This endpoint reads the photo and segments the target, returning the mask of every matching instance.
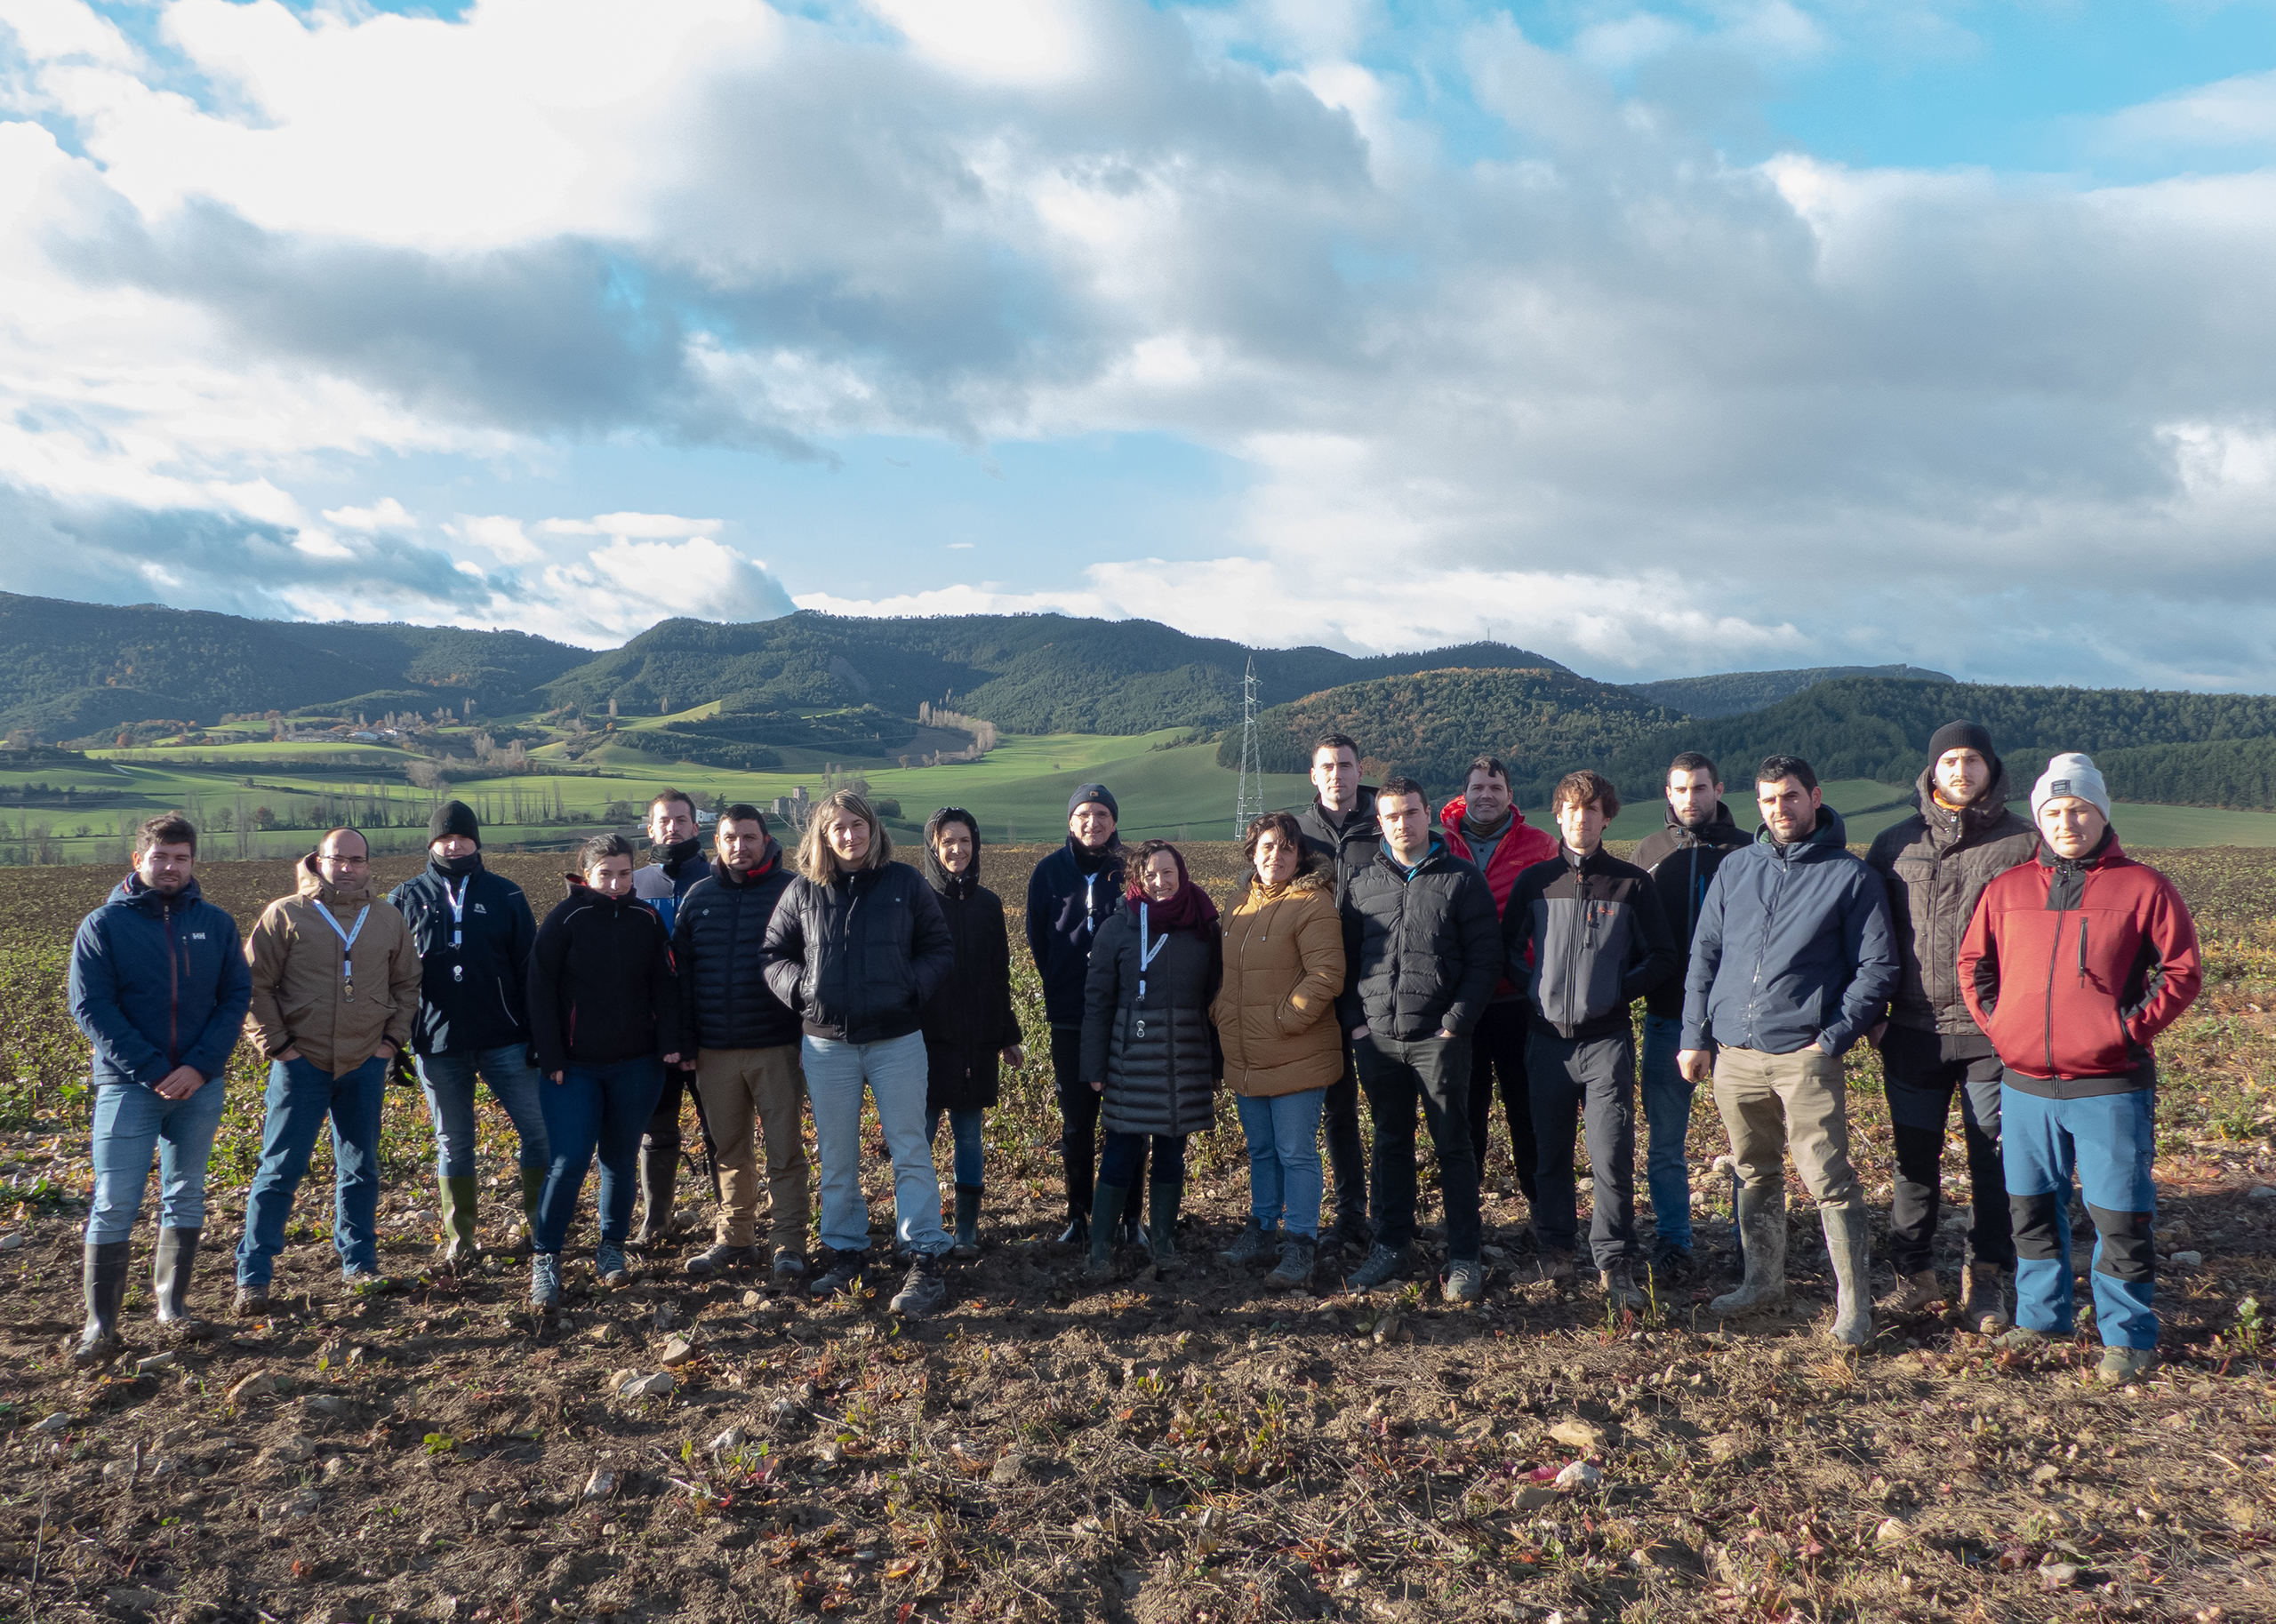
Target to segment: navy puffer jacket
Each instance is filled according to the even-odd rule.
[[[1223,1068],[1218,1036],[1209,1014],[1222,980],[1222,937],[1214,923],[1205,932],[1177,930],[1162,936],[1142,928],[1148,909],[1128,908],[1105,924],[1089,959],[1082,1031],[1082,1080],[1105,1082],[1101,1122],[1108,1131],[1174,1137],[1207,1131],[1213,1126],[1215,1084]],[[1142,936],[1144,947],[1160,949],[1150,965],[1141,970]]]
[[[678,900],[673,930],[674,956],[680,972],[683,1039],[690,1051],[756,1049],[795,1044],[801,1036],[798,1017],[776,996],[758,966],[771,917],[793,881],[778,843],[769,837],[760,866],[743,876],[715,860],[710,876],[695,883]]]
[[[190,1066],[209,1080],[220,1076],[244,1021],[251,997],[250,974],[236,924],[228,911],[204,900],[194,878],[172,898],[162,897],[131,874],[77,929],[68,969],[68,998],[73,1019],[92,1044],[92,1082],[154,1087],[180,1065]]]
[[[402,914],[421,956],[421,999],[413,1027],[412,1050],[421,1055],[474,1052],[529,1042],[525,981],[537,928],[528,900],[518,884],[483,869],[477,854],[467,874],[453,876],[431,860],[428,869],[389,892],[386,900]],[[451,903],[454,894],[461,903],[455,916]]]
[[[919,1031],[921,1010],[954,967],[954,948],[934,892],[912,866],[892,861],[820,882],[803,876],[794,880],[773,911],[760,958],[765,979],[776,996],[798,1013],[806,1036],[857,1044],[887,1041]]]
[[[1831,808],[1821,808],[1813,834],[1782,849],[1762,830],[1754,844],[1725,857],[1701,907],[1688,966],[1681,1044],[1686,1051],[1726,1044],[1775,1054],[1792,1053],[1815,1042],[1827,1052],[1840,1055],[1880,1016],[1899,979],[1899,961],[1880,876],[1847,850],[1844,821]]]

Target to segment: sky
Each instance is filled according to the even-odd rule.
[[[507,626],[606,648],[663,618],[1025,612],[1140,616],[1256,644],[1389,652],[1497,637],[1614,682],[1735,669],[1904,660],[1982,680],[2276,692],[2276,0],[1405,4],[1403,0],[500,0],[401,5],[244,0],[0,0],[0,587],[20,593],[277,616]]]

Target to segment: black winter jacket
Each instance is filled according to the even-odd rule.
[[[598,1065],[683,1052],[680,1037],[680,999],[669,940],[655,910],[637,897],[605,898],[572,875],[566,896],[538,929],[527,978],[532,1039],[541,1071],[549,1077],[571,1062]]]
[[[1680,823],[1671,806],[1665,812],[1665,827],[1641,841],[1631,860],[1653,878],[1663,916],[1679,953],[1675,973],[1645,994],[1647,1015],[1680,1021],[1683,1013],[1684,987],[1694,930],[1708,888],[1727,853],[1751,845],[1752,837],[1735,822],[1727,804],[1719,802],[1716,812],[1705,826],[1695,830]]]
[[[1381,849],[1381,829],[1374,812],[1378,793],[1374,787],[1363,785],[1359,788],[1358,803],[1338,828],[1328,820],[1318,798],[1295,818],[1304,849],[1333,863],[1335,880],[1334,900],[1340,910],[1346,902],[1352,876],[1373,862]]]
[[[1077,855],[1078,844],[1070,834],[1063,848],[1045,857],[1031,873],[1026,898],[1025,933],[1042,984],[1047,1020],[1054,1027],[1080,1027],[1085,1018],[1085,989],[1088,962],[1100,928],[1124,906],[1124,856],[1118,839],[1109,841],[1106,860],[1086,874]]]
[[[680,975],[684,1037],[688,1052],[769,1048],[797,1044],[801,1033],[798,1019],[774,994],[760,971],[759,956],[773,912],[792,882],[780,844],[769,837],[760,866],[747,878],[714,861],[710,876],[697,882],[679,898],[673,932],[673,950]]]
[[[403,915],[421,956],[421,1000],[413,1022],[411,1048],[419,1055],[464,1054],[528,1042],[527,975],[537,929],[529,903],[520,886],[482,868],[478,852],[467,860],[470,871],[455,876],[433,860],[422,873],[398,885],[385,899]]]
[[[1535,1027],[1568,1040],[1623,1036],[1630,1032],[1629,1004],[1634,998],[1659,987],[1679,969],[1679,954],[1665,924],[1652,879],[1639,868],[1613,857],[1600,845],[1583,860],[1559,843],[1558,857],[1527,868],[1516,879],[1504,922],[1510,964],[1522,967],[1530,945],[1532,970],[1528,991]]]
[[[1222,935],[1216,924],[1202,933],[1185,929],[1155,936],[1142,922],[1145,910],[1126,908],[1102,927],[1087,971],[1082,1041],[1082,1081],[1105,1081],[1101,1122],[1108,1131],[1176,1137],[1212,1128],[1215,1087],[1223,1068],[1219,1039],[1208,1012],[1222,980]],[[1142,947],[1160,950],[1142,973]]]
[[[2033,827],[2008,807],[2010,786],[2003,763],[1975,804],[1954,813],[1935,801],[1933,763],[1918,780],[1916,813],[1880,832],[1869,849],[1867,862],[1883,879],[1900,957],[1900,974],[1889,1018],[1895,1025],[1975,1041],[1986,1055],[1992,1052],[1966,1005],[1956,967],[1959,948],[1979,897],[1996,876],[2035,858],[2039,840]]]
[[[1347,1033],[1364,1020],[1372,1035],[1405,1042],[1428,1037],[1442,1028],[1458,1037],[1470,1036],[1487,1004],[1506,962],[1501,924],[1487,884],[1473,866],[1452,855],[1439,828],[1431,828],[1429,852],[1412,876],[1380,846],[1374,860],[1353,874],[1342,908],[1348,988],[1337,1011]]]
[[[917,870],[905,863],[889,862],[820,882],[801,876],[791,883],[772,916],[761,956],[765,979],[775,996],[798,1013],[805,1035],[861,1044],[894,1039],[919,1031],[920,1011],[954,968],[954,949],[937,900]]]
[[[1022,1043],[1022,1029],[1012,1003],[1008,933],[1002,900],[967,873],[934,886],[953,951],[953,967],[922,1010],[921,1023],[928,1056],[928,1109],[942,1110],[990,1108],[999,1101],[999,1051]]]

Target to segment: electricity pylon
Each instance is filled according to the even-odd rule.
[[[1243,681],[1242,750],[1233,837],[1237,840],[1244,838],[1250,820],[1265,812],[1257,730],[1257,683],[1252,658],[1248,662]]]

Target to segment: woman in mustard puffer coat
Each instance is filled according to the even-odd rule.
[[[1223,1048],[1225,1081],[1233,1092],[1250,1157],[1253,1217],[1224,1260],[1240,1267],[1260,1264],[1278,1252],[1278,1265],[1265,1281],[1268,1290],[1293,1290],[1308,1284],[1314,1266],[1323,1182],[1317,1138],[1326,1089],[1343,1074],[1343,1038],[1331,1008],[1345,980],[1345,958],[1332,870],[1317,868],[1292,815],[1273,812],[1251,823],[1245,843],[1254,873],[1248,892],[1223,921],[1223,981],[1211,1011]]]

